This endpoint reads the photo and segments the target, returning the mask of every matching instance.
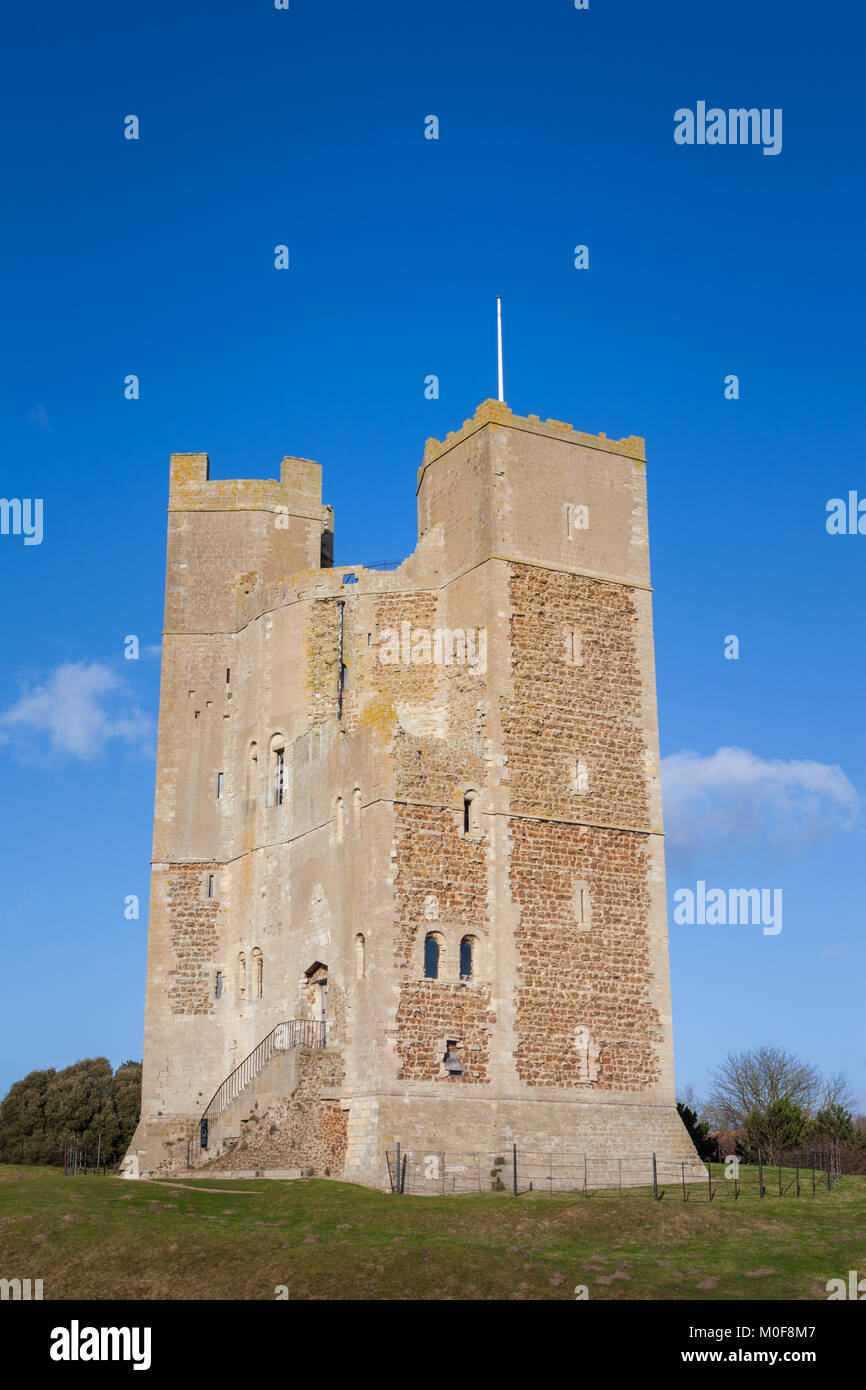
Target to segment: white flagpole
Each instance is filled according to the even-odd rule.
[[[501,296],[497,296],[497,323],[498,345],[498,397],[500,402],[504,402],[503,367],[502,338],[501,303]]]

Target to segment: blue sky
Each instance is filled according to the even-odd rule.
[[[319,459],[336,517],[336,563],[399,559],[415,547],[415,474],[426,437],[455,429],[496,386],[494,296],[504,296],[507,400],[515,411],[566,420],[587,431],[646,436],[662,752],[670,759],[668,885],[782,888],[785,925],[776,937],[749,926],[670,925],[677,1079],[704,1090],[708,1070],[730,1050],[771,1042],[852,1077],[866,1109],[863,912],[864,666],[861,612],[866,536],[828,536],[826,501],[866,487],[863,451],[863,11],[852,4],[730,3],[722,8],[609,1],[435,5],[212,2],[68,8],[16,0],[3,18],[4,282],[0,405],[4,426],[2,496],[44,499],[43,544],[0,535],[5,635],[0,693],[3,853],[0,1092],[26,1071],[104,1052],[116,1063],[141,1054],[158,662],[163,584],[169,452],[209,450],[213,477],[273,476],[284,453]],[[676,145],[673,112],[698,104],[783,109],[783,148]],[[125,895],[142,897],[142,919],[124,920]],[[123,660],[125,635],[140,637],[142,659]],[[274,270],[275,245],[289,245],[290,270]],[[126,115],[140,117],[140,140],[122,138]],[[739,635],[740,660],[723,659],[726,635]],[[123,399],[126,375],[140,377],[140,400]],[[574,245],[589,246],[589,269],[574,270]],[[426,115],[439,116],[439,140],[424,139]],[[440,377],[440,399],[424,399],[427,375]],[[723,397],[729,373],[739,376],[739,400]]]

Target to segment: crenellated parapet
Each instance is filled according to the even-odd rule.
[[[488,398],[477,407],[472,418],[465,420],[458,431],[450,432],[442,442],[432,436],[426,440],[423,460],[418,472],[419,488],[425,471],[430,464],[485,426],[491,424],[522,430],[537,435],[566,440],[575,444],[612,453],[645,463],[645,441],[642,437],[630,436],[618,440],[610,439],[602,432],[596,435],[581,432],[568,423],[552,419],[542,421],[539,416],[532,414],[526,417],[513,414],[506,403]]]

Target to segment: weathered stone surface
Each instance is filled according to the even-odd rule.
[[[212,1125],[207,1170],[330,1174],[384,1186],[386,1151],[498,1155],[502,1149],[593,1156],[617,1174],[620,1157],[695,1158],[674,1106],[663,850],[643,441],[582,434],[559,422],[517,417],[501,402],[485,402],[457,433],[428,443],[418,481],[419,543],[396,570],[328,569],[334,515],[321,501],[321,469],[309,460],[284,459],[279,481],[210,482],[206,455],[174,455],[172,463],[141,1121],[130,1149],[130,1172],[184,1171],[189,1137],[219,1084],[284,1020],[319,1020],[326,984],[327,1050],[277,1053]],[[440,952],[437,978],[425,976],[425,939],[432,934]]]

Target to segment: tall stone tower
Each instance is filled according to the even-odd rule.
[[[677,1161],[696,1157],[674,1106],[662,823],[643,440],[585,435],[558,421],[516,417],[503,402],[485,401],[457,433],[427,443],[418,478],[419,545],[397,569],[331,568],[332,511],[321,503],[321,469],[309,460],[286,458],[278,482],[211,482],[206,454],[172,458],[141,1120],[126,1161],[131,1174],[201,1163],[333,1174],[380,1187],[386,1180],[385,1151],[491,1153],[509,1145],[610,1159],[654,1152]]]

